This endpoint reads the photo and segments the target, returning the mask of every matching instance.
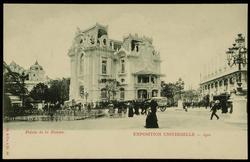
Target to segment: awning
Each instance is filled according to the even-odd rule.
[[[12,104],[22,104],[22,101],[11,101]]]
[[[143,70],[133,73],[133,75],[151,75],[164,76],[164,74],[160,74],[149,70]]]

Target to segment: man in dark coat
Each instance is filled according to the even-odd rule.
[[[158,104],[157,103],[155,100],[151,100],[150,104],[151,110],[151,112],[147,115],[146,122],[146,126],[144,127],[149,128],[159,128],[158,124],[158,120],[156,114]]]
[[[187,109],[186,102],[183,102],[183,108],[187,113],[188,110]]]
[[[218,100],[217,99],[211,109],[212,113],[210,119],[212,120],[214,115],[215,117],[216,115],[216,117],[218,121],[219,117],[216,113],[217,111],[220,107],[219,103],[221,102]]]

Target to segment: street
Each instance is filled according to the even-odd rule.
[[[221,114],[221,110],[217,112],[220,118],[218,121],[215,116],[211,121],[210,116],[211,114],[210,109],[200,108],[189,108],[187,113],[182,109],[176,108],[167,108],[166,112],[157,111],[158,122],[160,129],[173,130],[196,130],[201,131],[205,130],[218,131],[216,130],[231,131],[238,130],[247,131],[247,124],[237,123],[228,122],[231,114]],[[96,130],[123,129],[121,130],[128,129],[126,130],[135,129],[140,129],[144,130],[146,115],[135,115],[131,118],[129,118],[126,113],[126,116],[113,118],[107,117],[100,118],[94,119],[76,120],[72,121],[36,121],[32,122],[22,121],[17,121],[4,123],[4,128],[17,129],[38,129],[77,130]]]
[[[20,157],[24,158],[31,157],[36,157],[41,151],[50,157],[54,157],[55,153],[51,154],[51,146],[56,147],[57,156],[63,158],[67,157],[69,149],[72,157],[77,158],[85,157],[86,158],[112,158],[116,157],[145,158],[185,158],[212,159],[217,158],[224,159],[247,158],[247,124],[233,123],[227,122],[230,118],[229,114],[222,115],[219,110],[220,121],[215,118],[211,122],[209,109],[201,108],[190,108],[187,113],[182,109],[174,108],[170,108],[163,112],[158,110],[157,115],[160,129],[148,129],[144,128],[146,115],[135,116],[132,118],[125,117],[119,118],[111,118],[107,117],[95,119],[91,119],[68,121],[45,121],[23,122],[14,122],[4,123],[4,128],[10,128],[9,135],[11,140],[16,142],[11,145],[9,150],[13,157]],[[35,140],[39,143],[28,155],[24,150],[30,150],[30,141]],[[50,132],[47,134],[39,134],[40,131],[45,132]],[[176,133],[182,134],[179,137]],[[183,133],[190,134],[184,136]],[[19,140],[21,136],[23,140]]]

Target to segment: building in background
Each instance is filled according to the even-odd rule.
[[[212,61],[206,65],[201,77],[201,81],[200,85],[201,93],[203,97],[207,95],[209,95],[210,102],[212,99],[213,101],[213,97],[219,95],[226,94],[230,95],[232,91],[236,91],[237,87],[237,83],[239,74],[238,64],[231,67],[227,65],[227,61],[226,58],[222,57],[218,57],[217,56],[216,61]],[[247,65],[245,64],[246,65],[242,65],[241,74],[242,78],[241,79],[243,91],[247,91]]]
[[[45,72],[42,66],[38,64],[37,60],[33,65],[31,65],[29,69],[25,69],[13,61],[8,65],[11,71],[14,72],[19,73],[21,75],[26,75],[28,76],[25,81],[25,85],[29,92],[30,91],[34,88],[32,87],[36,86],[39,83],[43,83],[48,85],[48,84],[50,80],[48,76],[45,76]]]
[[[114,79],[119,82],[119,88],[115,96],[115,99],[122,100],[141,99],[149,98],[153,96],[160,96],[160,78],[162,75],[160,71],[160,54],[153,48],[152,39],[144,36],[140,37],[137,34],[133,35],[129,35],[123,38],[123,41],[114,40],[109,38],[108,31],[108,26],[104,26],[97,23],[97,24],[90,28],[85,30],[78,29],[75,35],[72,46],[67,53],[70,58],[71,64],[70,98],[70,99],[81,100],[85,99],[83,94],[88,94],[88,101],[99,101],[107,99],[107,89],[104,89],[108,79]]]

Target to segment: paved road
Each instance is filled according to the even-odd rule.
[[[182,109],[174,108],[169,108],[164,112],[158,111],[157,114],[158,118],[158,122],[160,129],[175,130],[201,130],[199,131],[208,130],[221,130],[225,131],[240,130],[247,131],[247,125],[245,124],[227,122],[231,120],[230,119],[230,114],[222,114],[218,110],[218,114],[220,117],[219,121],[215,118],[210,121],[210,114],[209,109],[201,108],[190,108],[188,112],[183,111]],[[46,121],[24,122],[12,122],[4,123],[4,128],[19,129],[52,129],[85,130],[83,129],[91,130],[127,129],[127,130],[134,129],[140,129],[144,130],[144,128],[146,117],[145,115],[134,115],[134,117],[128,119],[127,115],[121,118],[106,118],[91,119],[71,121]]]

